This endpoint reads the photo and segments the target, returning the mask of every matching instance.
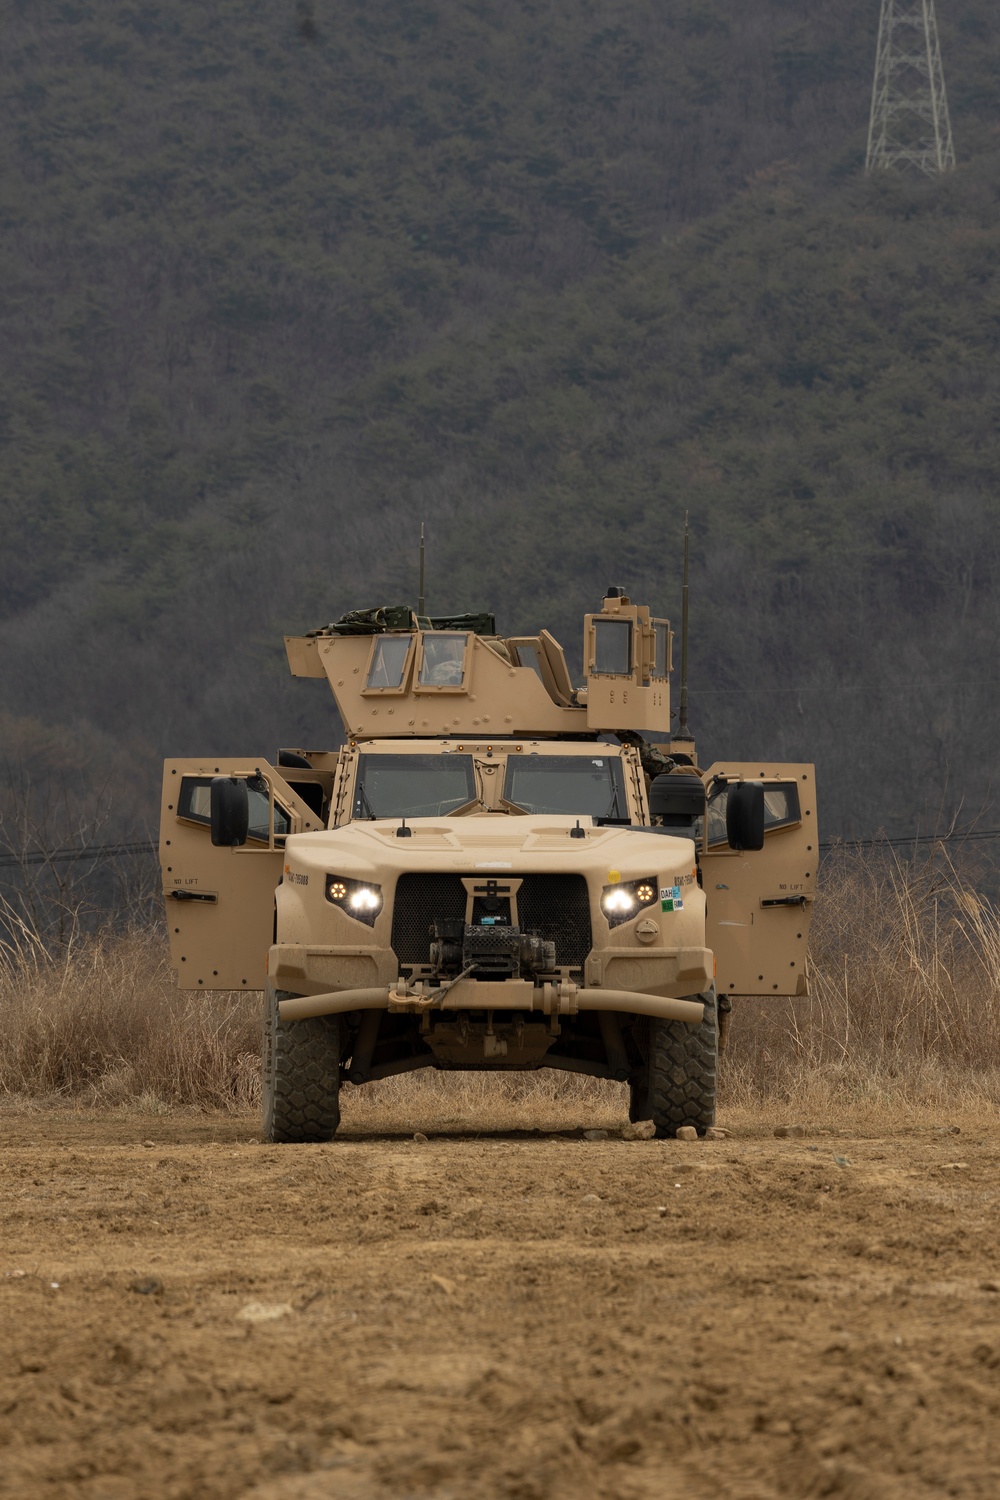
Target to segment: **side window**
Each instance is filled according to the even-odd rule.
[[[801,819],[797,786],[793,783],[779,783],[777,784],[765,784],[765,832],[771,829],[797,822]]]
[[[207,826],[211,825],[210,793],[211,777],[185,777],[182,780],[177,809],[177,816]],[[248,777],[249,818],[248,839],[266,844],[269,840],[269,799],[267,793],[254,784],[255,778]],[[276,801],[274,811],[276,841],[290,832],[290,814]]]
[[[765,835],[772,830],[800,822],[801,817],[797,785],[793,782],[770,783],[764,782],[765,817]],[[726,820],[726,808],[729,784],[723,782],[709,792],[707,808],[707,832],[706,843],[709,848],[727,845]]]
[[[422,636],[422,652],[418,680],[418,685],[422,687],[442,687],[461,688],[464,680],[464,667],[468,638],[467,633],[435,632],[425,632]]]
[[[595,649],[594,672],[599,675],[630,676],[632,671],[632,626],[630,621],[596,619],[594,623]]]
[[[544,679],[539,662],[538,647],[532,644],[526,643],[520,643],[516,646],[518,665],[532,669],[544,686]]]
[[[409,635],[390,635],[375,637],[365,688],[366,691],[392,690],[398,691],[403,687],[408,659],[413,637]]]
[[[653,622],[655,649],[652,676],[658,680],[665,680],[669,677],[670,665],[670,627],[667,621],[654,621]]]

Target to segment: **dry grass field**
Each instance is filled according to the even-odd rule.
[[[997,911],[939,857],[917,869],[845,856],[830,861],[813,942],[812,999],[794,1004],[741,1001],[723,1071],[719,1141],[621,1141],[625,1089],[564,1076],[415,1075],[345,1093],[342,1134],[329,1146],[262,1145],[256,1115],[258,1024],[256,996],[177,996],[158,934],[138,929],[49,954],[23,930],[3,956],[4,1051],[0,1057],[0,1495],[23,1500],[741,1500],[994,1500],[1000,1463],[1000,1326]]]
[[[940,853],[917,864],[844,852],[827,858],[813,929],[809,1000],[735,999],[730,1047],[721,1070],[721,1109],[791,1108],[800,1112],[904,1110],[913,1105],[991,1107],[1000,1102],[1000,910]],[[0,950],[0,1002],[5,1024],[5,1046],[0,1056],[0,1099],[29,1108],[56,1101],[87,1107],[123,1106],[153,1114],[184,1105],[241,1112],[255,1107],[258,1095],[259,997],[255,994],[181,995],[174,988],[162,934],[147,927],[85,939],[52,953],[29,929],[15,924],[13,939]],[[385,1110],[461,1120],[472,1127],[515,1118],[528,1127],[553,1107],[569,1111],[619,1097],[615,1088],[544,1072],[536,1077],[443,1076],[427,1073],[347,1092],[347,1115],[376,1121]]]

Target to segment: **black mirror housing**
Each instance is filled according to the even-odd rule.
[[[698,776],[665,773],[655,777],[649,786],[649,806],[650,816],[661,821],[662,826],[689,832],[696,819],[704,815],[706,806],[706,792],[704,784]]]
[[[737,850],[760,851],[764,844],[765,811],[764,788],[760,783],[745,782],[729,786],[726,802],[726,825],[727,841],[730,847]]]
[[[211,841],[215,847],[236,847],[244,845],[247,840],[249,824],[249,798],[246,780],[234,777],[220,776],[212,778],[210,789]]]

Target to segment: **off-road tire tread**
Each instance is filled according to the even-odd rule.
[[[262,1095],[263,1113],[263,1133],[266,1140],[275,1143],[312,1143],[332,1140],[340,1121],[339,1099],[341,1028],[338,1016],[325,1016],[290,1022],[280,1020],[277,1008],[278,1001],[289,997],[289,992],[267,989],[265,1000]]]
[[[706,992],[689,998],[702,1002],[705,1008],[704,1020],[695,1028],[681,1021],[649,1020],[645,1077],[631,1087],[630,1119],[653,1119],[658,1137],[673,1137],[681,1126],[692,1125],[702,1134],[715,1122],[718,1048],[718,1030],[715,987]]]

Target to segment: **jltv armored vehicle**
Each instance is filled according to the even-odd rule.
[[[713,1124],[719,1028],[734,995],[802,995],[817,849],[813,770],[809,765],[723,762],[698,770],[691,741],[670,740],[671,627],[615,587],[584,623],[584,685],[574,688],[562,649],[551,635],[500,637],[491,615],[429,619],[404,608],[359,612],[285,644],[291,672],[329,683],[347,734],[340,751],[280,750],[273,765],[258,757],[168,760],[162,789],[161,854],[172,957],[182,989],[264,990],[263,1130],[270,1141],[327,1141],[338,1128],[340,1083],[362,1084],[417,1068],[522,1070],[550,1067],[628,1082],[632,1119],[651,1119],[659,1136]]]

